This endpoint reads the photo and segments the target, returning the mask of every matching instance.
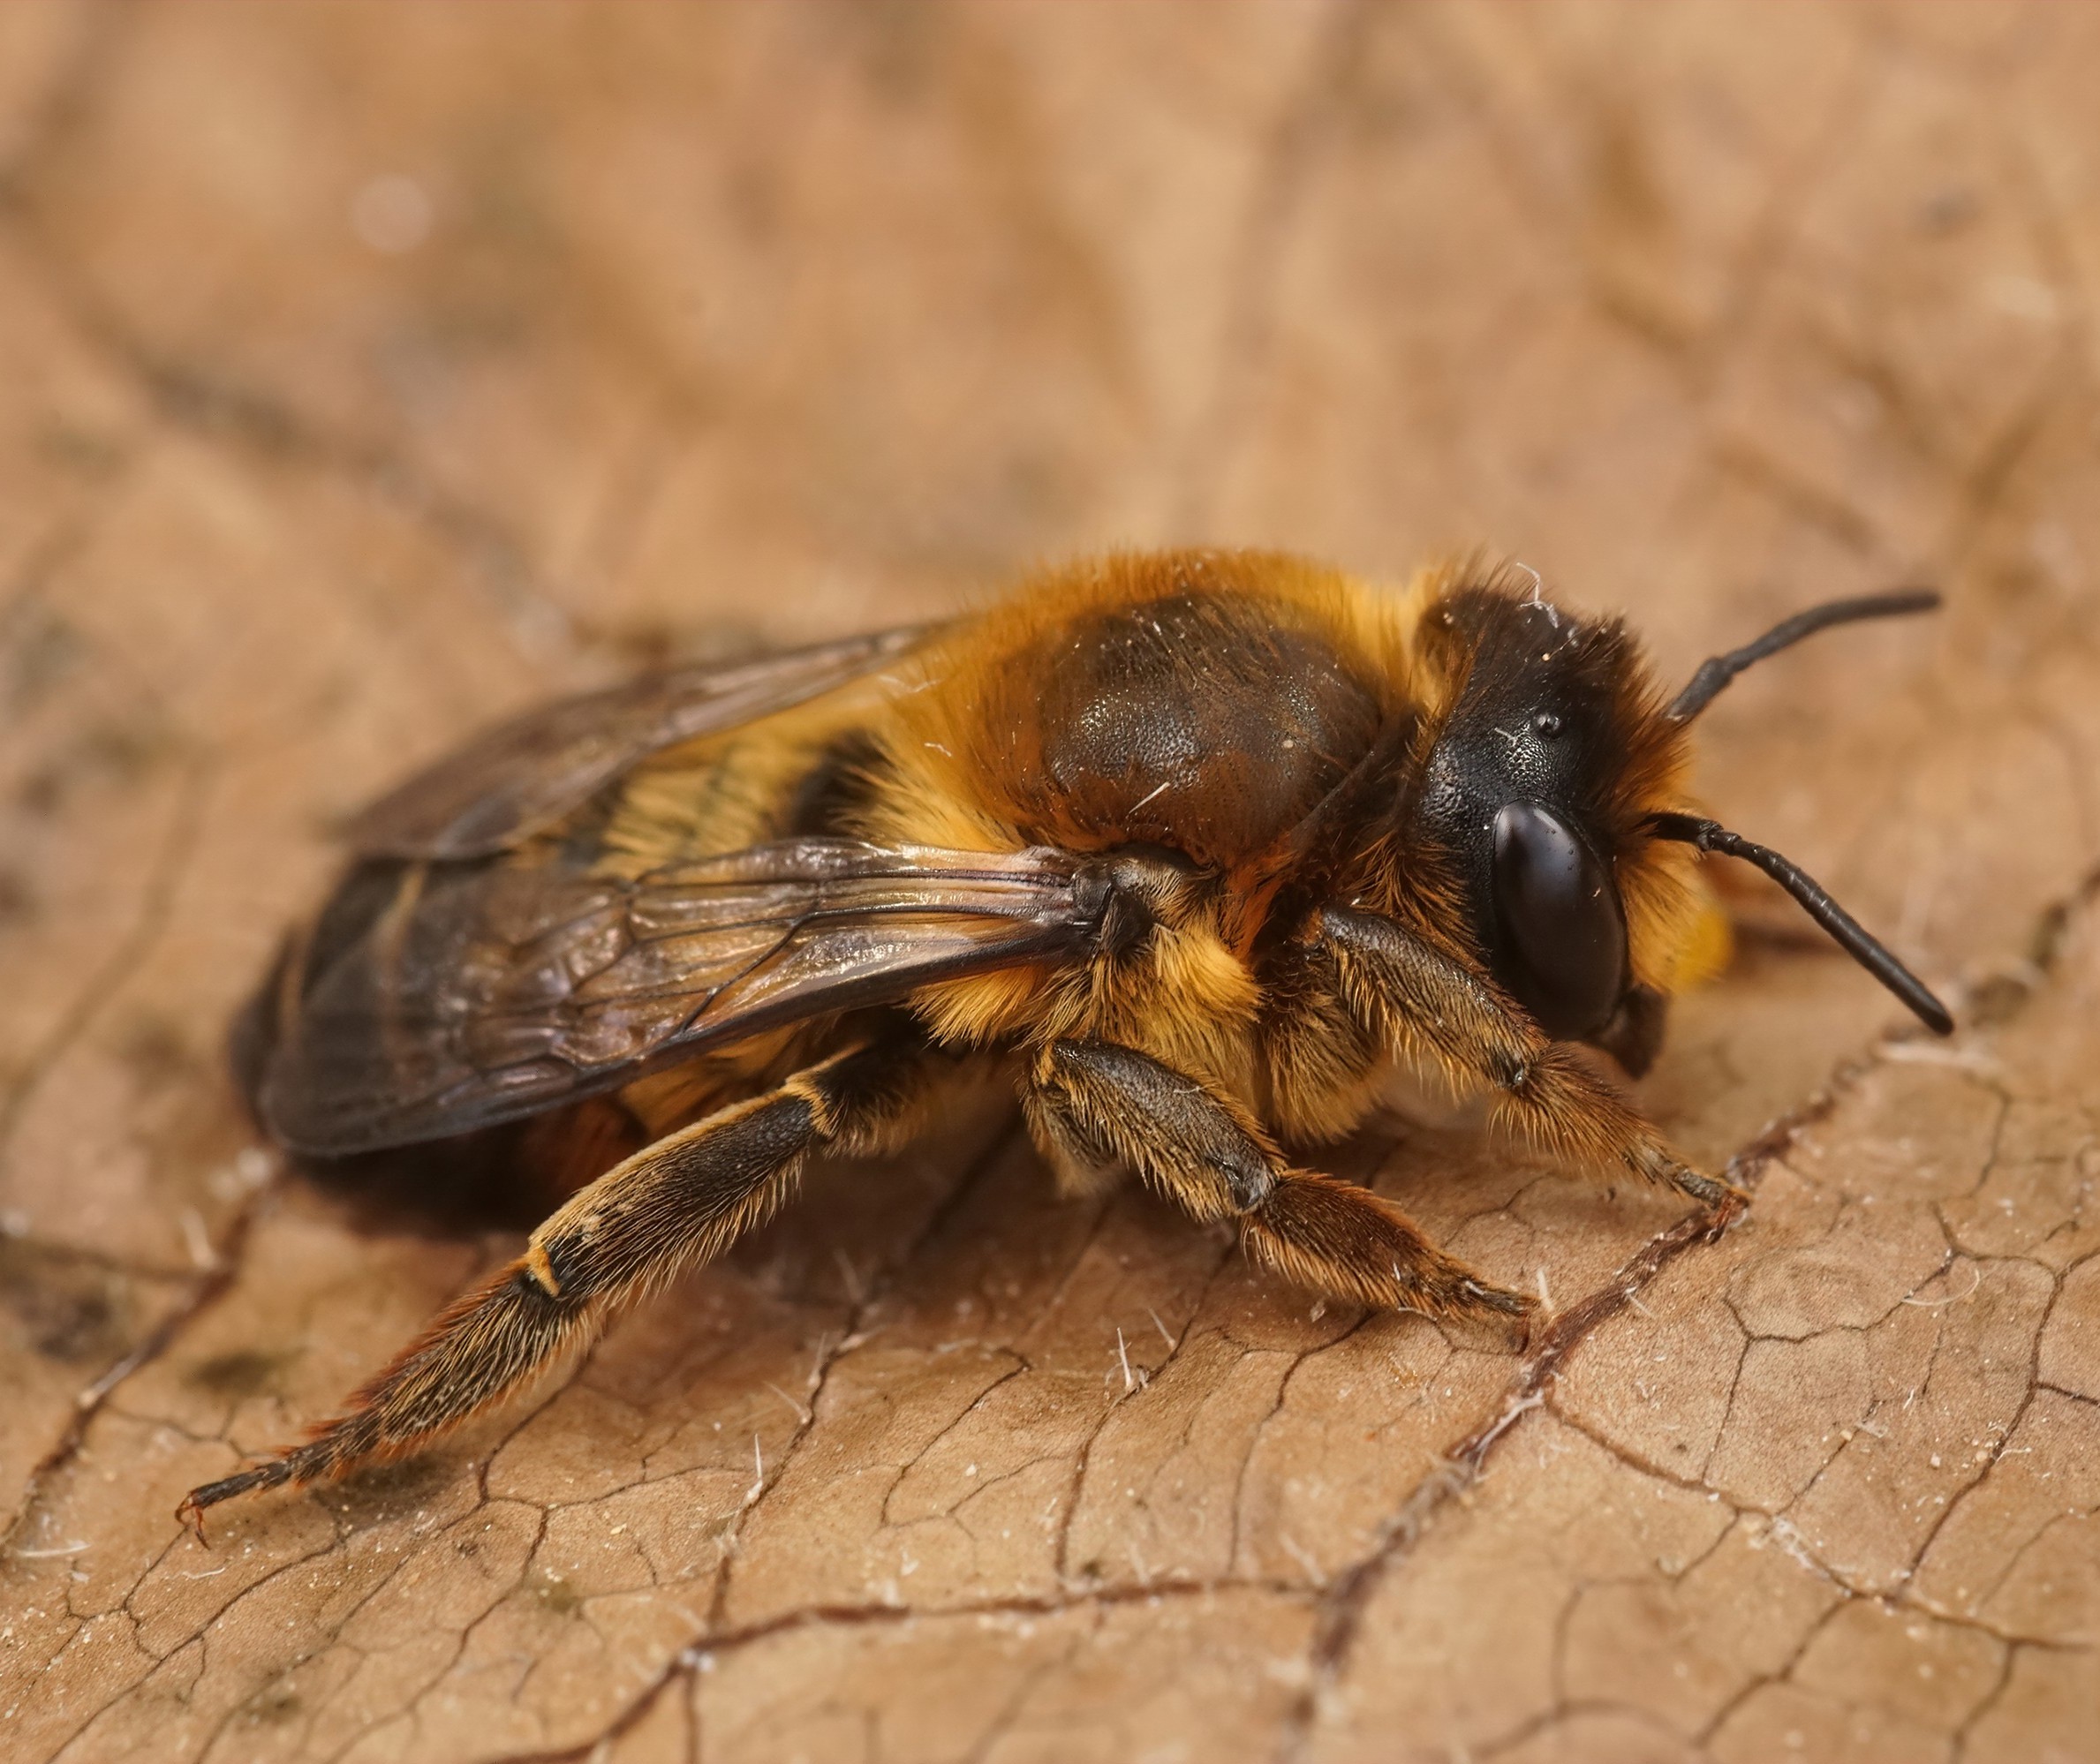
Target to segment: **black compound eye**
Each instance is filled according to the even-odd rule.
[[[1492,889],[1498,927],[1497,976],[1553,1038],[1576,1038],[1598,1030],[1613,1014],[1625,985],[1627,953],[1625,922],[1611,877],[1587,845],[1559,817],[1535,803],[1511,803],[1499,809],[1493,824]]]

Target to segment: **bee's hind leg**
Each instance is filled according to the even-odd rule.
[[[1329,1176],[1290,1168],[1258,1126],[1234,1100],[1135,1050],[1102,1041],[1054,1041],[1035,1058],[1024,1083],[1024,1103],[1032,1131],[1059,1158],[1086,1168],[1122,1163],[1199,1220],[1235,1220],[1250,1253],[1287,1277],[1313,1289],[1372,1308],[1413,1309],[1438,1316],[1522,1317],[1532,1307],[1527,1296],[1501,1288],[1436,1248],[1399,1211],[1369,1192]]]
[[[366,1461],[401,1455],[518,1388],[568,1350],[587,1344],[621,1302],[717,1254],[777,1210],[812,1151],[870,1155],[892,1146],[915,1117],[931,1064],[920,1044],[901,1038],[845,1051],[798,1072],[774,1090],[723,1109],[643,1149],[578,1192],[535,1231],[523,1255],[439,1315],[421,1339],[352,1398],[347,1413],[274,1459],[191,1491],[178,1513],[194,1524],[204,1509],[250,1490],[335,1477]]]

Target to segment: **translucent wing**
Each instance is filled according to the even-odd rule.
[[[368,806],[344,830],[351,848],[361,856],[450,860],[487,856],[512,847],[555,821],[648,754],[807,700],[870,671],[910,647],[933,628],[921,625],[865,635],[743,662],[682,667],[546,705],[493,728]]]
[[[930,980],[1075,955],[1092,940],[1103,895],[1068,855],[1046,850],[997,855],[879,847],[843,839],[804,839],[760,847],[629,880],[577,871],[500,864],[405,868],[392,901],[325,962],[287,1016],[261,1077],[259,1105],[271,1129],[297,1150],[333,1157],[457,1134],[533,1113],[618,1085],[712,1044],[835,1011],[898,999]]]

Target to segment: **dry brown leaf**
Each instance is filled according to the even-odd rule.
[[[111,8],[17,3],[0,17],[0,1731],[10,1760],[1735,1760],[2100,1758],[2100,516],[2098,14],[2068,7],[1500,6]],[[1137,1195],[1059,1205],[994,1096],[886,1169],[820,1171],[793,1213],[621,1325],[573,1377],[408,1465],[230,1510],[201,1545],[171,1518],[179,1494],[323,1413],[515,1235],[443,1236],[359,1214],[276,1167],[229,1098],[217,1045],[281,925],[325,883],[337,816],[487,717],[659,653],[797,637],[937,611],[1042,554],[1183,538],[1283,541],[1379,573],[1452,543],[1509,547],[1588,604],[1623,606],[1674,671],[1805,600],[1923,575],[1950,592],[1938,624],[1830,638],[1742,682],[1706,720],[1705,792],[1821,877],[1962,999],[1963,1033],[1945,1045],[1894,1029],[1885,999],[1749,888],[1735,970],[1685,1004],[1646,1100],[1686,1149],[1758,1187],[1749,1218],[1717,1242],[1654,1195],[1601,1191],[1448,1124],[1404,1123],[1341,1154],[1471,1260],[1547,1292],[1555,1314],[1523,1354],[1424,1323],[1309,1305]]]

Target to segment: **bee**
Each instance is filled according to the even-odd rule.
[[[1291,554],[1195,550],[1108,556],[1040,576],[1002,603],[951,623],[850,638],[737,666],[689,667],[555,705],[499,728],[378,801],[350,825],[351,868],[252,1006],[241,1068],[260,1122],[292,1153],[329,1159],[543,1122],[594,1149],[590,1179],[539,1225],[518,1258],[461,1299],[304,1444],[189,1494],[182,1513],[406,1452],[495,1403],[596,1336],[616,1310],[774,1215],[812,1154],[874,1157],[908,1139],[963,1063],[997,1058],[1013,1072],[1027,1129],[1068,1191],[1129,1172],[1197,1221],[1232,1223],[1250,1255],[1291,1282],[1357,1305],[1520,1324],[1534,1302],[1447,1255],[1386,1199],[1297,1163],[1286,1149],[1335,1140],[1363,1119],[1394,1064],[1487,1099],[1491,1119],[1567,1166],[1658,1183],[1726,1212],[1746,1196],[1676,1156],[1583,1044],[1637,1076],[1658,1052],[1668,998],[1699,969],[1719,918],[1698,868],[1713,853],[1760,868],[1933,1030],[1953,1027],[1939,999],[1797,866],[1696,812],[1686,790],[1691,723],[1737,673],[1817,630],[1937,605],[1923,590],[1833,602],[1794,616],[1665,697],[1624,622],[1577,616],[1523,569],[1446,565],[1388,592]]]

